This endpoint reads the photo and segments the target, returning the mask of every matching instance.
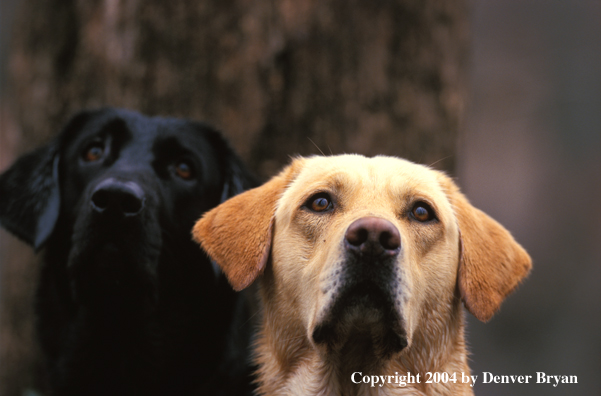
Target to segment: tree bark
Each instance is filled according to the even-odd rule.
[[[453,172],[456,141],[461,126],[466,98],[466,71],[469,34],[467,0],[400,0],[262,1],[116,0],[23,0],[14,31],[9,63],[9,94],[2,97],[2,111],[6,115],[0,138],[11,143],[0,146],[4,156],[12,146],[21,152],[37,146],[56,133],[71,115],[79,109],[109,105],[134,109],[150,115],[178,116],[207,121],[220,128],[259,177],[268,178],[293,156],[350,152],[399,156]],[[31,310],[33,294],[36,265],[22,262],[21,245],[2,249],[2,337],[0,394],[17,395],[22,384],[17,378],[34,378],[32,370],[36,348],[15,348],[15,343],[33,345],[30,329],[25,335],[19,328],[31,325]],[[21,331],[21,339],[13,337]]]

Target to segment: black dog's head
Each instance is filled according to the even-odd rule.
[[[5,227],[38,250],[46,245],[54,256],[66,255],[67,271],[72,279],[73,298],[89,302],[96,297],[108,303],[112,296],[121,299],[126,293],[128,304],[131,300],[154,298],[159,263],[168,255],[189,261],[202,262],[190,237],[190,231],[196,219],[207,209],[253,185],[253,179],[219,133],[205,124],[177,119],[147,117],[131,111],[109,108],[79,113],[71,120],[60,135],[43,148],[22,157],[0,178],[0,220]],[[214,279],[213,269],[210,264],[203,267],[207,278]]]
[[[136,394],[155,395],[189,393],[201,388],[211,395],[225,386],[247,389],[247,347],[250,341],[250,330],[240,330],[249,315],[245,301],[231,290],[225,278],[191,238],[192,225],[204,212],[230,197],[255,185],[255,181],[220,134],[205,124],[178,119],[147,117],[131,111],[108,108],[77,114],[58,136],[44,147],[22,157],[0,177],[0,223],[37,250],[45,248],[37,295],[37,326],[41,347],[49,363],[51,388],[55,394],[117,395]]]

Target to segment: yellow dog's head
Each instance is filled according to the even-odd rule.
[[[531,264],[529,256],[503,227],[468,202],[450,178],[438,171],[397,158],[387,157],[366,158],[357,154],[327,157],[299,158],[263,186],[240,194],[207,213],[194,227],[193,236],[221,267],[235,290],[244,289],[264,272],[261,288],[265,310],[273,320],[301,329],[310,345],[328,355],[344,359],[359,355],[363,360],[383,361],[410,346],[417,332],[441,336],[439,329],[456,320],[456,308],[462,300],[468,310],[480,320],[486,321],[496,312],[502,301],[529,271]]]

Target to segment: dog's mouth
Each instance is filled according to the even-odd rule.
[[[113,312],[118,308],[122,310],[134,310],[155,301],[157,269],[162,243],[162,238],[156,217],[149,210],[139,216],[126,216],[88,209],[75,220],[67,268],[72,283],[71,287],[74,299],[91,308]]]
[[[339,293],[322,321],[315,326],[312,333],[312,338],[315,343],[326,347],[329,354],[338,356],[342,361],[351,362],[358,358],[357,364],[363,364],[370,361],[374,362],[387,360],[393,355],[403,350],[407,345],[407,338],[400,315],[397,311],[391,294],[372,281],[360,281],[345,288]]]

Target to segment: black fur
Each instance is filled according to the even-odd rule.
[[[248,314],[243,298],[232,291],[223,275],[218,274],[207,257],[191,239],[190,229],[201,214],[227,198],[255,185],[254,180],[220,134],[205,124],[169,118],[150,118],[127,110],[107,108],[79,113],[68,124],[60,135],[44,147],[22,157],[0,177],[0,221],[3,226],[36,249],[45,248],[37,299],[38,333],[48,363],[51,394],[62,396],[241,394],[250,392],[248,356],[249,333]]]

